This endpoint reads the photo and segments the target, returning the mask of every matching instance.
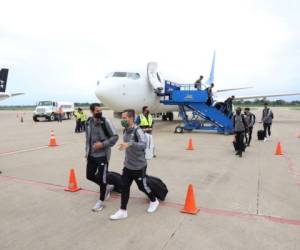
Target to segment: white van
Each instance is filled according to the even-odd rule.
[[[50,121],[53,121],[58,119],[58,112],[61,107],[64,113],[63,116],[63,119],[71,119],[74,114],[75,109],[74,108],[74,103],[72,102],[58,101],[40,101],[37,105],[37,106],[33,114],[33,120],[35,121],[39,121],[39,118],[44,118]]]

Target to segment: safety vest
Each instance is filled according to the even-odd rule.
[[[78,120],[80,119],[80,114],[77,110],[76,112],[75,110],[74,115],[77,121]]]
[[[140,116],[140,122],[139,126],[142,127],[152,127],[153,123],[153,119],[151,114],[148,115],[148,120],[142,113]]]
[[[80,118],[81,122],[83,122],[87,121],[87,117],[86,112],[85,114],[84,112],[80,114]]]

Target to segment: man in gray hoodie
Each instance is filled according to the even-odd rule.
[[[118,139],[117,133],[111,122],[106,118],[102,117],[102,110],[99,103],[92,103],[90,109],[92,116],[87,120],[86,127],[86,150],[87,166],[86,173],[87,179],[95,183],[100,186],[100,198],[97,202],[92,211],[96,212],[101,211],[104,207],[104,202],[106,194],[107,184],[107,179],[108,166],[111,154],[111,149],[116,143]]]
[[[141,128],[137,127],[134,121],[135,119],[135,110],[125,110],[122,114],[122,119],[121,123],[124,128],[124,142],[119,145],[119,150],[125,150],[125,158],[123,171],[122,178],[121,205],[120,209],[116,213],[109,218],[112,220],[116,220],[123,219],[127,218],[127,206],[129,198],[130,191],[130,187],[133,181],[135,181],[139,189],[147,195],[150,200],[150,203],[147,211],[151,213],[155,212],[158,207],[159,202],[147,184],[146,174],[147,162],[145,156],[146,143],[146,139],[144,133]]]
[[[271,136],[271,129],[272,123],[274,116],[273,112],[272,111],[268,106],[268,105],[267,101],[264,105],[264,108],[262,112],[262,118],[261,120],[263,124],[265,136],[264,141],[265,143]]]

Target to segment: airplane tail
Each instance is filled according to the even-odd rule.
[[[0,92],[5,92],[6,88],[7,80],[8,76],[8,72],[9,70],[5,68],[4,68],[0,70]]]
[[[215,63],[215,54],[216,54],[214,50],[213,56],[211,68],[209,78],[206,82],[205,84],[208,85],[212,85],[210,84],[214,83],[214,79]]]

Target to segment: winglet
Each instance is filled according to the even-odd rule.
[[[212,85],[210,84],[214,83],[214,79],[215,63],[215,57],[216,53],[214,50],[213,56],[211,68],[209,78],[206,82],[207,85]]]

